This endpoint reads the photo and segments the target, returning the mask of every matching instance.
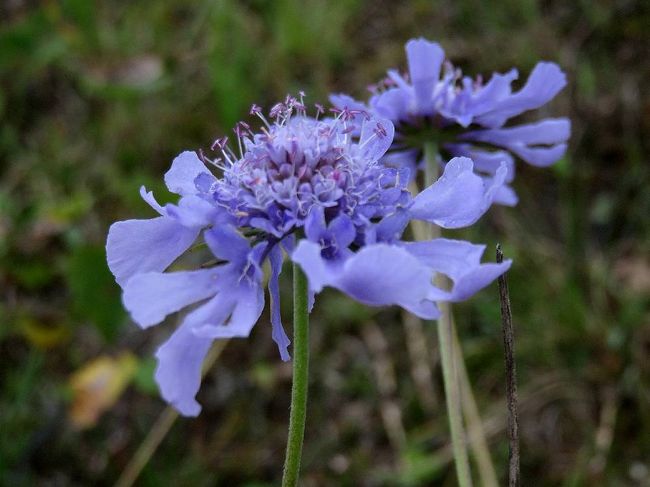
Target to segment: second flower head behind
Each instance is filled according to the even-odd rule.
[[[384,159],[387,164],[404,165],[414,168],[421,167],[423,142],[435,142],[442,156],[440,162],[446,162],[448,156],[465,156],[473,159],[476,171],[488,179],[492,178],[503,160],[508,166],[508,184],[514,177],[514,155],[535,166],[545,167],[558,161],[565,153],[570,132],[570,121],[565,118],[548,118],[535,123],[504,127],[510,119],[530,110],[538,109],[553,99],[566,84],[566,76],[555,63],[541,61],[537,64],[520,90],[513,93],[511,85],[519,76],[515,68],[503,74],[495,72],[488,82],[484,84],[482,77],[472,78],[465,76],[445,58],[445,53],[439,44],[421,38],[408,41],[405,47],[409,72],[403,76],[395,70],[389,70],[387,78],[371,88],[372,95],[366,104],[342,94],[331,95],[331,102],[340,108],[369,111],[377,116],[389,119],[395,124],[397,133],[391,150]],[[497,203],[513,205],[518,201],[514,191],[507,185],[501,188],[496,198]]]
[[[255,134],[245,122],[236,126],[236,146],[232,150],[224,137],[212,146],[221,156],[213,161],[189,151],[178,156],[164,178],[169,190],[181,196],[177,204],[159,205],[151,193],[141,190],[144,199],[161,215],[153,219],[119,221],[110,228],[107,244],[108,264],[123,290],[123,302],[135,321],[144,328],[160,323],[167,315],[198,303],[157,353],[156,378],[164,398],[185,415],[197,415],[201,408],[194,398],[200,386],[201,365],[214,339],[248,336],[264,309],[263,263],[270,261],[269,293],[271,306],[272,335],[284,360],[289,359],[289,340],[281,324],[278,280],[285,254],[302,269],[308,280],[311,305],[316,294],[329,285],[370,306],[398,305],[425,319],[435,319],[440,314],[434,302],[464,300],[506,271],[510,264],[480,264],[484,246],[456,240],[438,239],[422,242],[406,242],[401,238],[410,219],[420,219],[449,229],[473,224],[488,208],[507,176],[503,166],[489,184],[474,174],[472,160],[458,157],[448,163],[440,180],[416,196],[408,193],[409,169],[388,167],[379,162],[393,141],[394,129],[392,122],[349,109],[333,110],[334,116],[322,118],[324,109],[317,105],[315,117],[308,117],[302,95],[273,106],[267,119],[256,105],[250,111],[261,119],[264,127]],[[197,241],[207,245],[213,257],[197,269],[165,271]],[[443,290],[432,283],[436,272],[448,275],[453,285]],[[357,131],[351,122],[360,115],[363,119]]]

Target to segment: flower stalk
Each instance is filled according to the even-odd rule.
[[[472,483],[463,425],[462,410],[458,377],[457,362],[453,340],[453,320],[449,303],[438,303],[441,313],[437,327],[443,378],[454,461],[459,487],[470,487]],[[435,142],[427,142],[424,146],[425,168],[425,186],[437,180],[438,175],[437,148]],[[437,274],[436,279],[438,286],[444,287],[444,276]],[[440,236],[435,234],[437,229],[431,226],[432,239]]]
[[[298,264],[293,264],[293,324],[294,328],[293,357],[293,379],[291,401],[288,439],[282,483],[282,487],[294,487],[298,483],[306,417],[308,388],[309,348],[309,321],[308,298],[308,280]]]

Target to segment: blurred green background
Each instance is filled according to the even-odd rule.
[[[325,101],[329,91],[347,91],[359,96],[390,67],[405,68],[403,42],[421,35],[441,42],[449,57],[469,74],[504,71],[515,65],[525,76],[539,59],[557,61],[568,73],[569,85],[551,105],[529,117],[570,116],[574,126],[567,157],[548,171],[519,165],[516,185],[521,201],[517,208],[496,208],[472,230],[453,234],[489,244],[488,260],[498,240],[516,263],[509,275],[517,337],[524,486],[650,485],[650,2],[629,0],[564,2],[455,0],[406,2],[375,0],[175,1],[4,0],[0,6],[0,485],[113,485],[165,407],[152,380],[153,353],[175,323],[143,332],[130,322],[121,307],[119,291],[105,265],[104,244],[109,224],[120,219],[154,216],[137,194],[142,183],[168,200],[161,178],[174,156],[184,149],[204,148],[246,114],[252,102],[268,107],[288,92],[307,91],[310,101]],[[426,325],[427,341],[422,357],[396,309],[368,310],[332,292],[319,298],[313,319],[311,391],[303,466],[303,485],[384,486],[455,485],[433,325]],[[141,473],[137,485],[270,486],[279,481],[286,438],[291,368],[278,359],[265,314],[250,339],[229,342],[205,379],[199,398],[205,409],[199,418],[177,420]],[[505,480],[507,460],[503,360],[496,286],[492,286],[455,311],[468,366],[501,480]],[[431,369],[434,381],[417,380],[416,368]],[[290,325],[290,293],[283,300],[284,321]]]

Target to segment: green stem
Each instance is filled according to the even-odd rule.
[[[293,323],[294,331],[293,354],[293,378],[288,438],[285,462],[282,483],[282,487],[295,487],[298,482],[306,417],[308,385],[309,349],[309,322],[308,299],[308,285],[306,277],[298,265],[294,263],[293,268]]]
[[[470,487],[472,483],[463,425],[458,376],[457,363],[458,358],[454,355],[453,330],[453,322],[451,314],[451,309],[448,303],[439,303],[441,314],[437,327],[441,361],[452,447],[459,487]],[[427,186],[437,180],[438,174],[437,148],[435,143],[427,142],[424,147],[425,165],[425,182]],[[444,285],[444,277],[438,274],[436,281],[438,285]],[[431,237],[437,237],[435,230],[432,226]]]

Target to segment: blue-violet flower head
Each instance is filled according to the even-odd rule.
[[[250,112],[262,120],[263,128],[255,134],[244,121],[236,126],[236,150],[232,150],[224,137],[211,146],[221,156],[214,160],[190,151],[178,155],[164,179],[169,190],[181,196],[177,204],[159,205],[152,194],[141,188],[142,196],[160,215],[153,219],[120,221],[111,226],[107,241],[108,265],[123,289],[123,302],[135,322],[144,328],[158,324],[171,314],[193,305],[179,327],[158,350],[156,377],[163,397],[184,415],[197,415],[201,409],[195,397],[200,385],[202,363],[214,339],[248,336],[264,309],[263,265],[268,260],[271,333],[283,360],[289,360],[289,340],[281,323],[279,278],[285,254],[302,268],[309,282],[310,304],[324,287],[333,287],[370,306],[398,305],[425,319],[434,319],[440,315],[434,302],[464,300],[506,271],[511,262],[480,264],[484,246],[444,238],[410,244],[401,238],[408,221],[418,219],[451,229],[472,224],[487,210],[508,175],[504,166],[490,184],[474,174],[472,160],[460,157],[448,162],[441,179],[415,197],[408,192],[409,168],[390,168],[378,162],[392,143],[394,130],[392,122],[353,110],[334,110],[333,116],[323,119],[307,116],[302,97],[287,99],[270,110],[268,119],[256,105]],[[206,244],[211,254],[205,261],[188,260],[191,269],[168,271],[172,264],[178,269],[181,256],[195,243]],[[446,274],[454,284],[447,290],[435,286],[432,279],[437,272]],[[357,130],[351,122],[360,115],[363,119]]]
[[[545,167],[559,160],[565,153],[571,127],[568,118],[548,118],[534,123],[504,127],[510,119],[530,110],[540,108],[554,98],[566,84],[566,76],[556,64],[551,62],[539,62],[534,68],[523,87],[514,93],[510,84],[519,77],[515,68],[504,74],[494,73],[488,83],[484,83],[480,76],[474,79],[462,75],[461,71],[445,60],[445,53],[439,44],[421,38],[408,41],[405,47],[408,64],[408,74],[403,76],[394,70],[389,70],[387,79],[370,88],[373,94],[366,105],[344,94],[331,95],[331,101],[335,106],[352,110],[367,110],[374,115],[392,120],[396,128],[395,143],[385,158],[385,163],[416,168],[421,166],[423,140],[435,140],[442,156],[441,163],[448,157],[461,156],[469,157],[474,161],[476,172],[490,179],[503,161],[508,165],[508,184],[514,177],[514,155],[535,166]],[[496,198],[497,204],[516,205],[517,197],[511,187],[507,185],[501,188]]]

